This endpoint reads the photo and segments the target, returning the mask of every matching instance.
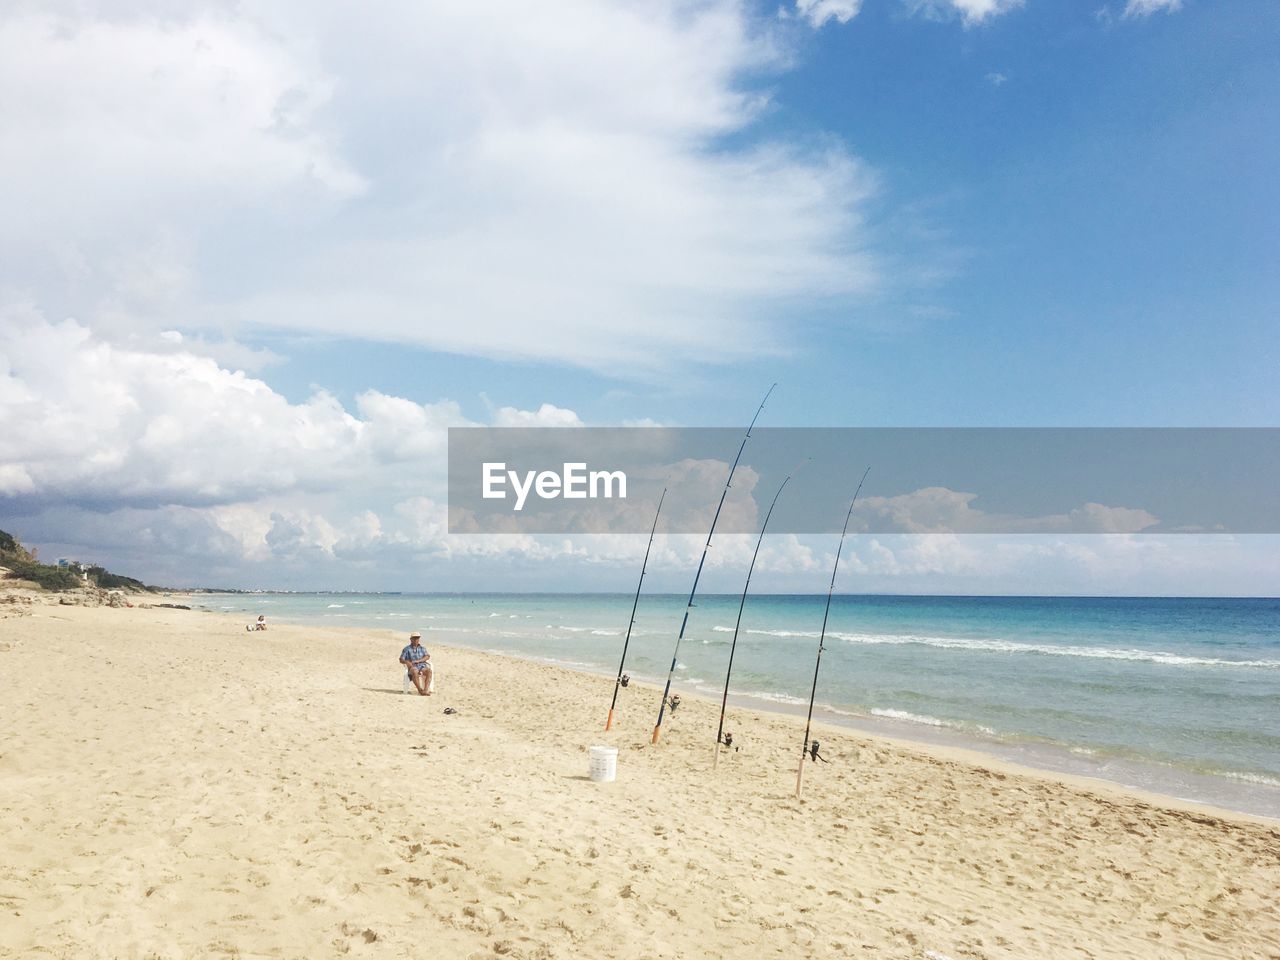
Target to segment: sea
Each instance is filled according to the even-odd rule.
[[[1011,762],[1107,781],[1254,814],[1280,818],[1280,599],[863,596],[838,594],[832,601],[816,690],[815,717],[863,731],[934,744],[971,748]],[[407,594],[257,593],[196,595],[195,602],[210,609],[289,623],[422,632],[428,649],[433,641],[551,663],[601,676],[601,716],[607,712],[634,600],[634,594]],[[804,713],[813,685],[826,595],[752,595],[738,620],[740,595],[699,595],[677,654],[676,638],[688,598],[683,595],[643,595],[640,600],[626,653],[625,671],[631,678],[662,685],[676,656],[673,692],[720,698],[737,629],[730,690],[732,702],[761,709]],[[657,713],[657,695],[640,689],[624,691],[625,708]]]

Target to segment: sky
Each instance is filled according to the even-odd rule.
[[[161,585],[364,590],[632,590],[645,537],[460,536],[445,529],[448,426],[742,426],[775,380],[762,426],[1274,426],[1280,416],[1278,364],[1280,104],[1280,6],[1203,0],[853,0],[383,4],[376,11],[335,2],[15,2],[0,9],[0,525],[51,558],[76,557]],[[934,536],[855,537],[840,588],[867,592],[1276,595],[1280,538],[1260,536]],[[833,537],[769,537],[753,584],[766,591],[822,592],[829,574]],[[665,536],[655,546],[654,589],[687,590],[702,538]],[[708,589],[738,590],[753,543],[727,536],[709,563]]]

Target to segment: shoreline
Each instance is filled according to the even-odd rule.
[[[831,736],[856,734],[871,741],[941,761],[956,762],[977,768],[1056,784],[1114,799],[1126,799],[1177,812],[1193,813],[1280,830],[1280,816],[1271,816],[1163,793],[1107,779],[1008,760],[976,747],[914,739],[860,726],[856,717],[833,717],[829,708],[815,708],[812,732],[823,731],[823,741]],[[796,743],[801,740],[806,707],[794,707],[731,691],[728,700],[729,709],[796,720]],[[550,670],[561,670],[596,679],[611,680],[615,678],[588,669],[459,644],[435,643],[441,649],[466,652],[537,665]],[[718,710],[720,702],[718,698],[697,689],[680,690],[682,698],[695,699]],[[661,696],[661,685],[651,680],[631,678],[631,686],[652,692],[655,705]],[[714,749],[714,729],[707,730],[708,754]],[[336,631],[354,630],[359,628],[332,628]],[[602,686],[602,697],[608,693],[608,686]]]
[[[1106,778],[1020,762],[963,742],[934,742],[875,729],[873,718],[834,715],[832,708],[818,705],[814,710],[813,731],[823,730],[825,736],[853,733],[874,741],[941,760],[960,762],[976,767],[1045,781],[1183,812],[1192,812],[1280,829],[1280,814],[1271,815],[1174,795]],[[730,690],[728,708],[796,720],[796,742],[801,741],[807,705],[790,705]],[[611,682],[616,677],[595,671],[590,668],[456,643],[433,642],[432,646],[448,650],[465,651],[572,673]],[[697,700],[719,710],[720,698],[712,694],[683,685],[680,696]],[[651,692],[654,707],[661,700],[662,683],[632,676],[631,686]],[[714,750],[714,728],[707,730],[708,751]],[[334,632],[358,632],[361,628],[333,627]],[[608,694],[608,685],[601,685],[601,703]],[[607,703],[601,712],[607,714]]]
[[[819,702],[814,711],[815,722],[908,746],[963,751],[991,762],[1063,778],[1091,782],[1154,799],[1280,822],[1280,785],[1249,781],[1229,772],[1205,772],[1141,757],[1124,757],[1104,752],[1084,753],[1066,743],[1015,737],[990,737],[945,725],[936,727],[903,719],[865,714]],[[465,641],[463,632],[437,626],[428,631],[451,646],[559,668],[611,681],[616,677],[608,668],[516,651]],[[730,690],[729,704],[782,716],[803,718],[808,704],[793,704],[751,692]],[[293,617],[273,613],[276,622],[356,633],[384,630],[394,634],[393,628],[377,627],[335,626],[318,617]],[[676,676],[672,686],[682,695],[720,704],[720,694]],[[664,678],[633,675],[632,682],[652,689],[655,716]],[[235,614],[199,606],[207,612],[232,618]],[[182,595],[198,606],[200,594]],[[707,736],[714,740],[714,729]]]

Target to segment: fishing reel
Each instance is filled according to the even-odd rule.
[[[667,706],[673,715],[676,711],[681,703],[681,697],[677,694],[673,694],[667,700]]]
[[[628,674],[623,674],[620,678],[619,682],[621,687],[628,687],[630,682],[630,678]]]
[[[819,755],[820,742],[816,739],[810,741],[809,752],[811,760],[816,761],[821,761],[825,763],[830,762]]]
[[[736,753],[739,748],[733,746],[733,734],[729,731],[725,731],[721,738],[721,743],[727,749],[733,749]]]

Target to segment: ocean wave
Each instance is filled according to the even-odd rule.
[[[1202,666],[1280,669],[1280,660],[1229,660],[1134,649],[1024,643],[997,639],[993,640],[905,635],[853,634],[833,632],[828,636],[853,644],[868,645],[918,645],[973,652],[1027,654],[1145,662],[1177,666]],[[772,634],[801,636],[805,634],[788,634],[775,630]]]
[[[1280,660],[1232,660],[1136,649],[1026,643],[1001,639],[976,639],[905,634],[864,634],[829,631],[826,637],[860,645],[921,645],[935,648],[975,652],[1025,654],[1133,661],[1175,666],[1241,667],[1263,669],[1280,669]],[[742,632],[757,636],[815,639],[821,635],[819,631],[748,629]],[[714,626],[715,632],[732,632],[732,627]]]
[[[1212,775],[1251,784],[1275,787],[1280,787],[1280,779],[1260,774],[1232,771],[1212,771]]]
[[[954,729],[970,732],[976,731],[985,735],[994,737],[998,736],[998,732],[989,727],[982,725],[942,719],[926,715],[916,714],[903,710],[891,708],[872,708],[869,712],[872,716],[914,723],[933,727]]]
[[[888,708],[874,708],[869,711],[871,715],[884,718],[906,721],[936,727],[950,727],[955,725],[943,720],[925,715],[914,714],[903,710]]]
[[[534,658],[540,662],[556,666],[566,667],[580,669],[591,669],[593,670],[601,668],[599,664],[590,663],[547,656],[539,656]]]
[[[835,715],[853,718],[860,718],[865,717],[863,713],[856,711],[838,708],[832,705],[819,702],[816,705],[819,709]]]
[[[329,609],[342,608],[346,605],[342,604],[338,604],[332,603],[327,605],[328,610]]]
[[[547,625],[545,629],[559,630],[572,633],[584,633],[597,636],[608,636],[612,637],[621,636],[621,632],[615,628],[605,628],[581,626],[555,625],[557,626]],[[633,630],[633,635],[640,632]]]
[[[744,634],[753,634],[756,636],[800,636],[818,638],[818,630],[743,630]],[[734,627],[712,627],[712,629],[725,634],[732,634]],[[828,634],[828,636],[835,636],[835,634]]]
[[[743,634],[784,638],[817,638],[820,632],[814,631],[770,630],[750,628],[738,631]],[[730,633],[734,632],[734,628],[717,624],[710,629],[715,632]]]
[[[780,692],[770,692],[742,691],[741,694],[746,696],[771,702],[781,703],[791,705],[802,705],[807,704],[807,700],[796,696]]]

